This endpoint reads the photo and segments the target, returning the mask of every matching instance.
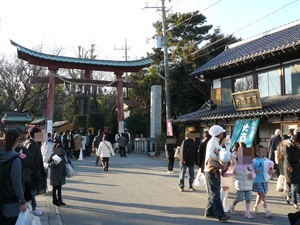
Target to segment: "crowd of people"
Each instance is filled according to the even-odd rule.
[[[283,135],[278,128],[269,142],[267,156],[262,150],[263,146],[259,145],[255,146],[255,158],[250,162],[242,155],[247,146],[242,142],[233,144],[233,148],[229,149],[229,142],[226,138],[226,130],[219,125],[215,125],[203,133],[203,140],[198,146],[193,138],[187,137],[182,142],[179,148],[179,192],[185,192],[185,175],[188,171],[188,181],[187,190],[194,191],[195,165],[204,174],[207,193],[207,204],[205,208],[205,217],[213,217],[222,222],[231,219],[227,213],[235,214],[235,205],[245,200],[245,217],[252,219],[251,209],[252,193],[256,192],[256,198],[252,210],[255,214],[259,213],[258,205],[262,204],[267,218],[273,217],[267,203],[268,182],[275,173],[277,179],[276,191],[286,192],[286,203],[292,205],[295,209],[299,209],[297,197],[300,193],[300,129],[291,129],[289,135]],[[43,142],[36,141],[35,137],[36,133],[41,132],[38,128],[30,128],[26,140],[20,145],[20,134],[15,130],[11,129],[6,131],[4,137],[0,141],[0,160],[2,179],[7,180],[14,185],[6,185],[2,180],[0,204],[0,224],[10,225],[16,222],[19,212],[25,212],[30,205],[35,216],[40,216],[43,212],[39,210],[35,199],[36,195],[52,191],[52,203],[56,206],[66,205],[62,197],[62,187],[66,182],[66,163],[72,165],[71,157],[77,160],[81,157],[89,157],[93,151],[96,155],[95,165],[99,167],[99,162],[104,171],[109,171],[109,158],[119,151],[120,157],[126,157],[126,153],[131,154],[128,145],[129,139],[126,133],[116,134],[99,130],[95,137],[90,130],[85,134],[79,131],[49,134],[47,140]],[[175,148],[177,144],[165,145],[168,161],[168,174],[173,173]],[[236,195],[232,203],[227,207],[228,194],[231,186],[235,189]],[[228,153],[229,157],[221,156],[224,152]],[[8,178],[4,177],[3,173],[8,174]]]
[[[112,148],[113,144],[108,140],[112,133],[108,132],[102,133],[100,129],[95,137],[89,129],[86,134],[78,130],[77,132],[68,131],[61,133],[55,132],[52,136],[51,132],[47,134],[47,140],[37,142],[36,133],[42,133],[39,128],[34,127],[29,129],[24,142],[20,144],[20,135],[17,130],[11,129],[6,130],[4,135],[0,139],[0,178],[3,185],[0,185],[0,225],[8,225],[15,224],[18,218],[19,212],[24,212],[30,209],[33,215],[39,216],[44,213],[37,208],[36,195],[43,194],[47,192],[52,192],[52,204],[58,207],[66,205],[62,197],[62,186],[66,184],[66,179],[67,173],[66,164],[70,164],[73,168],[72,158],[79,160],[80,158],[89,157],[93,151],[97,154],[96,165],[98,165],[100,158],[103,169],[107,172],[109,165],[109,156],[114,155],[117,149]],[[124,133],[116,140],[119,144],[118,148],[121,157],[126,157],[126,149],[129,141],[129,136]],[[129,148],[127,152],[130,153]]]
[[[215,125],[203,133],[203,140],[198,146],[193,138],[187,138],[182,141],[180,148],[180,155],[179,188],[180,192],[184,192],[184,179],[186,171],[189,170],[188,179],[189,185],[187,190],[194,191],[193,183],[194,177],[194,166],[198,166],[205,176],[207,195],[207,204],[205,208],[205,216],[216,218],[220,221],[226,221],[231,218],[227,213],[235,214],[235,205],[245,200],[245,217],[251,219],[253,218],[251,211],[256,214],[259,213],[258,207],[261,202],[267,218],[273,217],[267,203],[268,181],[276,175],[277,179],[276,191],[286,192],[286,200],[287,204],[291,204],[295,209],[299,209],[297,197],[300,193],[300,130],[296,129],[290,129],[289,135],[281,133],[281,129],[276,129],[273,137],[271,137],[266,152],[264,147],[259,144],[255,147],[254,158],[249,161],[249,157],[244,157],[243,153],[247,146],[242,142],[233,144],[233,148],[229,149],[228,139],[226,141],[226,130],[219,125]],[[168,161],[168,172],[173,169],[175,148],[171,145],[165,145]],[[226,205],[229,189],[232,185],[235,190],[236,196],[229,208]],[[226,162],[222,163],[219,153],[221,148],[230,153],[230,160]],[[256,198],[252,209],[251,207],[252,192],[256,193]]]

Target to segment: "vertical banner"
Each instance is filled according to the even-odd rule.
[[[239,142],[237,143],[243,142],[245,143],[247,148],[251,148],[253,141],[255,137],[256,133],[259,123],[259,119],[248,119],[246,120],[238,120],[236,121],[231,139],[230,148],[231,149],[233,148],[234,142]]]
[[[167,121],[167,136],[173,136],[173,132],[172,121],[173,120],[169,119]]]
[[[121,134],[124,133],[124,121],[119,121],[119,128],[118,132]]]
[[[47,125],[46,130],[47,133],[51,133],[52,136],[53,122],[52,120],[47,120],[47,124],[46,127]]]

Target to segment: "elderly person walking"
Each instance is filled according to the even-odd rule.
[[[206,188],[208,196],[207,203],[205,210],[205,217],[213,217],[218,218],[219,221],[223,222],[229,220],[230,216],[226,215],[223,208],[222,202],[220,198],[220,190],[221,174],[219,169],[215,169],[211,168],[208,164],[209,160],[218,161],[218,152],[222,147],[220,144],[225,137],[226,130],[221,127],[222,126],[217,125],[213,125],[209,130],[209,134],[213,137],[207,143],[205,160],[206,164],[204,170],[206,182]]]
[[[106,135],[103,136],[103,141],[100,143],[97,152],[98,150],[98,154],[101,158],[102,164],[104,171],[108,171],[109,163],[109,159],[111,156],[112,154],[114,157],[115,153],[111,144],[108,140],[108,136]]]
[[[80,155],[80,151],[81,151],[83,147],[82,142],[84,139],[80,133],[79,129],[74,136],[74,155],[77,160],[78,160]]]
[[[276,172],[277,177],[279,177],[279,169],[277,163],[276,165],[275,156],[275,152],[277,149],[278,145],[282,140],[281,135],[281,131],[280,129],[276,129],[274,135],[270,140],[268,146],[268,158],[274,162],[274,168]]]

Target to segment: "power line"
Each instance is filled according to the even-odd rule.
[[[269,13],[262,17],[254,21],[239,29],[231,34],[232,35],[246,28],[263,19],[277,12],[294,3],[298,1],[299,0],[294,0],[287,4],[274,11]],[[201,11],[201,12],[199,11],[180,23],[172,27],[175,28],[184,23],[188,21],[189,21],[185,28],[186,29],[189,23],[193,17],[201,13],[219,3],[223,0],[220,0],[210,5]],[[199,49],[192,53],[190,54],[194,54],[200,51],[204,50],[213,45],[225,39],[227,37],[224,37],[219,39],[214,42],[204,46],[203,48]],[[211,52],[207,52],[207,53],[201,55],[194,58],[192,59],[194,60],[210,53]],[[216,48],[218,49],[226,45],[226,44]],[[179,45],[179,41],[176,46],[176,49]],[[180,0],[176,2],[176,4],[180,1]]]
[[[232,35],[244,29],[261,20],[273,14],[290,5],[298,1],[299,0],[295,0],[291,2],[270,13],[269,13],[266,15],[245,26],[240,29],[236,31],[231,34]],[[218,42],[223,40],[227,37],[222,37],[224,38],[221,38],[212,43],[209,44],[200,49],[199,49],[192,53],[190,54],[194,54],[200,51],[204,50]],[[207,52],[207,53],[201,55],[194,58],[192,59],[194,60],[201,57],[206,55],[210,53],[211,52]],[[218,48],[225,46],[223,45]]]
[[[296,2],[297,1],[299,0],[295,0],[285,5],[274,11],[269,13],[262,17],[250,23],[236,31],[231,34],[233,34],[238,32],[246,28],[259,21],[275,13],[288,6]]]

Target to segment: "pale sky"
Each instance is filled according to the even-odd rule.
[[[125,39],[127,39],[127,48],[131,48],[127,52],[128,60],[134,60],[146,56],[146,52],[150,52],[156,41],[150,39],[155,33],[152,23],[161,19],[161,12],[156,9],[144,7],[161,7],[161,0],[78,0],[54,0],[50,1],[34,0],[1,0],[0,5],[0,54],[12,55],[16,53],[16,48],[10,44],[10,39],[30,49],[39,45],[44,45],[44,49],[50,51],[56,48],[63,48],[62,55],[74,57],[79,45],[87,49],[92,44],[96,44],[96,51],[97,59],[125,60],[125,50],[114,50],[114,48],[120,49],[125,47]],[[220,26],[223,34],[233,34],[244,39],[257,35],[300,19],[300,0],[170,0],[166,0],[166,5],[170,12],[192,12],[198,10],[207,18],[207,23],[215,27]]]

